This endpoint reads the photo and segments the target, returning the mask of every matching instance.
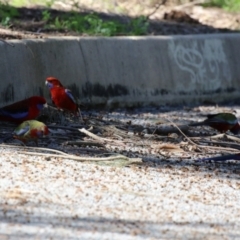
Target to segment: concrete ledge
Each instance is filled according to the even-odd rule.
[[[78,38],[74,37],[58,38],[52,38],[41,40],[11,40],[15,47],[0,42],[0,85],[1,97],[0,102],[1,106],[14,102],[33,95],[44,95],[50,102],[49,93],[44,84],[46,76],[54,76],[60,79],[63,84],[71,89],[80,101],[86,104],[95,105],[99,104],[110,106],[118,105],[122,106],[155,104],[159,105],[166,103],[174,104],[179,103],[199,102],[208,100],[217,102],[236,99],[240,96],[240,34],[212,34],[210,35],[198,35],[159,37],[128,37],[100,38],[90,37]]]

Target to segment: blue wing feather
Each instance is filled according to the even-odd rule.
[[[69,89],[65,89],[65,92],[72,101],[76,104],[77,104],[76,101],[71,92]]]
[[[28,115],[28,111],[20,112],[21,111],[17,112],[13,112],[1,109],[0,110],[0,115],[8,117],[11,117],[16,119],[20,119],[26,117]]]
[[[25,126],[26,127],[19,129],[21,130],[15,130],[14,133],[15,134],[18,136],[22,136],[27,133],[30,129],[30,126],[29,125]]]

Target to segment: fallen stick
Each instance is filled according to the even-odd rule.
[[[64,155],[70,155],[68,154],[58,150],[48,148],[32,147],[28,147],[24,146],[25,149],[28,149],[37,151],[41,150],[45,151],[54,152]],[[21,146],[12,145],[0,144],[0,147],[15,148],[21,148]]]
[[[129,158],[125,156],[121,155],[112,156],[108,157],[101,157],[103,158],[95,157],[80,157],[72,155],[61,155],[53,154],[39,153],[22,151],[18,151],[18,154],[33,155],[33,154],[39,156],[51,157],[60,158],[66,158],[70,160],[81,161],[109,161],[124,160],[128,161],[132,163],[138,163],[142,162],[142,159],[140,158]]]
[[[101,143],[97,142],[82,141],[66,141],[65,144],[70,145],[77,145],[79,146],[84,145],[93,146],[104,147],[105,145]]]
[[[213,141],[205,139],[201,139],[203,140],[198,140],[202,143],[206,143],[210,144],[219,145],[224,147],[224,146],[232,148],[234,148],[236,151],[237,149],[240,150],[240,145],[236,143],[227,142],[223,141],[225,142]]]
[[[219,134],[212,136],[196,137],[192,137],[190,138],[195,140],[202,139],[208,139],[206,138],[213,139],[217,139],[225,137],[225,138],[238,142],[240,142],[240,138],[226,134],[227,133],[222,133],[224,134]]]
[[[99,141],[104,143],[105,142],[112,142],[113,140],[108,139],[100,137],[90,132],[84,128],[80,128],[82,129],[78,129],[79,131],[92,138]]]
[[[103,138],[96,135],[90,132],[84,128],[80,128],[82,129],[77,129],[81,132],[94,139],[102,143],[106,143],[106,142],[118,144],[122,145],[125,142],[121,141],[112,139]]]
[[[60,129],[72,131],[77,131],[78,132],[79,131],[78,128],[70,127],[61,126],[57,125],[48,125],[49,128],[52,129],[50,128],[56,129]]]

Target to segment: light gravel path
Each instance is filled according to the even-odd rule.
[[[94,240],[117,239],[121,240],[196,239],[240,239],[240,163],[235,161],[224,163],[196,163],[190,158],[178,158],[174,157],[165,159],[156,155],[155,159],[144,157],[144,163],[123,168],[102,166],[91,163],[79,162],[58,157],[47,157],[19,154],[20,147],[16,149],[0,145],[0,171],[1,175],[0,184],[0,239],[73,239]],[[166,112],[173,120],[175,115],[184,120],[195,119],[199,112]],[[224,109],[202,108],[201,113],[223,110]],[[136,116],[133,122],[143,117],[141,114]],[[145,122],[147,116],[151,119],[153,115],[144,115]],[[239,114],[239,108],[236,109]]]
[[[176,165],[176,167],[166,164],[161,166],[131,166],[127,168],[117,168],[100,166],[58,158],[53,158],[49,161],[43,157],[19,155],[17,151],[9,148],[0,148],[1,162],[0,202],[1,206],[0,219],[0,239],[130,239],[240,239],[240,185],[239,174],[236,170],[238,164],[232,163],[235,167],[235,174],[230,163],[218,168],[216,164],[210,164],[208,168],[195,165]],[[213,165],[215,166],[215,170],[209,171]]]

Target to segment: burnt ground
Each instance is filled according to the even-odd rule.
[[[240,15],[235,13],[231,13],[218,9],[206,9],[200,6],[192,6],[194,7],[177,9],[171,8],[167,8],[158,12],[152,16],[147,16],[148,25],[146,33],[143,35],[161,35],[192,34],[227,33],[237,33],[240,26]],[[105,22],[106,21],[116,21],[121,24],[128,26],[127,29],[132,27],[128,24],[135,18],[125,15],[118,15],[114,14],[87,10],[79,12],[69,12],[51,9],[46,10],[51,14],[51,19],[44,21],[43,18],[45,8],[17,8],[12,11],[12,16],[9,22],[4,24],[0,25],[0,39],[14,39],[37,38],[46,38],[50,36],[88,36],[88,33],[84,32],[76,32],[63,29],[56,29],[53,24],[49,24],[49,21],[58,18],[65,18],[66,19],[73,14],[78,14],[84,16],[93,13]],[[118,31],[116,35],[118,36],[125,35],[125,32]],[[3,15],[0,11],[0,22],[4,20]],[[17,9],[18,14],[14,14]],[[143,34],[141,31],[139,35]]]

